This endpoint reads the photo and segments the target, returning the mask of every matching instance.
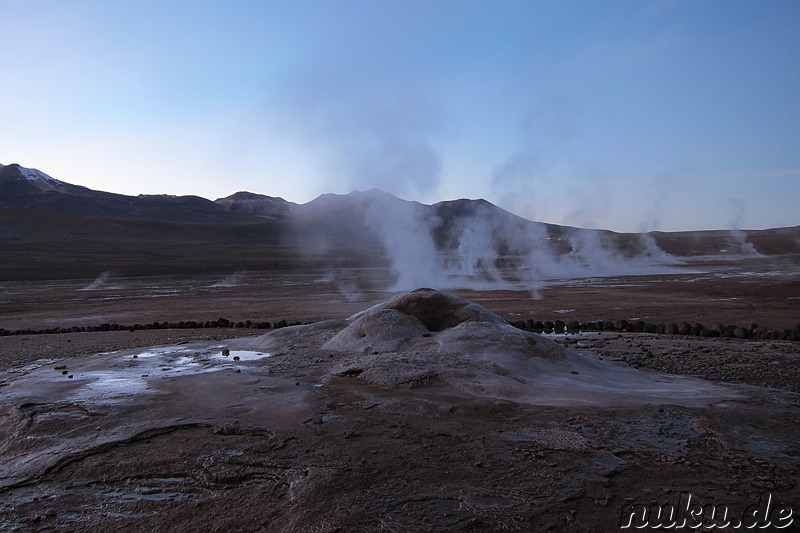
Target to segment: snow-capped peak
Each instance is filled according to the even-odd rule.
[[[27,168],[20,166],[19,169],[21,175],[27,180],[32,181],[36,181],[48,183],[54,185],[62,185],[64,183],[36,169]]]
[[[6,178],[13,178],[17,180],[23,180],[34,183],[47,188],[57,188],[61,190],[65,190],[73,187],[68,184],[52,177],[36,169],[24,167],[15,163],[8,165],[4,165],[0,164],[0,171]]]

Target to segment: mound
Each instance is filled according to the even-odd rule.
[[[269,350],[293,357],[309,357],[312,352],[328,363],[322,383],[336,385],[342,378],[355,379],[384,388],[412,388],[441,386],[471,395],[547,405],[601,405],[639,403],[705,404],[723,395],[723,389],[700,380],[646,373],[575,353],[543,336],[520,330],[482,306],[459,297],[431,289],[420,289],[399,295],[383,303],[356,314],[347,320],[284,328],[247,342],[250,348]]]

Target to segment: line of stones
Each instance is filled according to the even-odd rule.
[[[285,318],[275,322],[269,322],[240,321],[234,322],[224,318],[218,318],[217,320],[207,321],[156,322],[144,324],[124,325],[113,323],[104,323],[99,325],[79,327],[80,326],[39,329],[21,329],[11,330],[0,328],[0,336],[19,335],[52,334],[109,331],[127,331],[173,329],[222,328],[251,328],[262,329],[279,328],[301,324],[301,322],[288,322]]]
[[[688,335],[711,338],[716,337],[763,340],[789,340],[800,341],[800,322],[793,329],[777,330],[771,330],[765,326],[754,323],[748,328],[738,326],[718,324],[710,328],[700,323],[691,324],[687,322],[665,324],[661,323],[657,324],[640,320],[603,320],[582,322],[557,320],[553,321],[535,321],[530,319],[526,321],[520,320],[509,322],[514,326],[521,329],[538,333],[576,333],[590,331],[640,332],[646,333],[676,335]]]

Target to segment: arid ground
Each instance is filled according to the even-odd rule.
[[[791,331],[800,321],[800,266],[795,255],[747,259],[694,261],[668,274],[549,281],[528,290],[449,290],[509,321],[643,321],[654,324],[733,325],[761,334],[743,338],[596,330],[543,336],[569,349],[570,367],[543,371],[536,352],[520,363],[491,334],[455,354],[446,350],[455,326],[422,334],[409,349],[356,350],[329,343],[351,315],[393,298],[374,272],[351,270],[344,273],[305,269],[237,272],[225,277],[147,277],[0,283],[0,327],[12,334],[0,335],[0,454],[0,530],[15,531],[616,531],[632,516],[632,525],[659,525],[653,506],[716,506],[716,517],[702,523],[719,531],[743,529],[752,524],[788,525],[782,531],[798,530],[800,504],[800,342],[762,333]],[[539,349],[550,344],[533,333],[512,328]],[[602,370],[603,384],[595,387],[583,366]],[[202,327],[221,318],[239,327]],[[280,320],[308,325],[274,329]]]

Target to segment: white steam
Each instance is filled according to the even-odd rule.
[[[409,290],[421,287],[491,289],[524,289],[536,292],[546,279],[666,273],[682,261],[659,248],[653,236],[645,233],[632,236],[626,249],[621,249],[609,232],[566,228],[561,236],[551,236],[545,225],[528,221],[480,204],[460,216],[438,217],[418,204],[402,201],[387,195],[369,205],[365,218],[366,223],[379,237],[395,280],[391,290]]]
[[[754,245],[747,240],[747,234],[743,231],[739,229],[731,229],[729,233],[731,241],[729,245],[729,249],[736,252],[743,257],[764,257],[761,253],[757,251]]]
[[[240,284],[246,275],[246,272],[234,272],[223,279],[209,286],[215,288],[219,288],[234,287]]]
[[[417,204],[399,201],[395,198],[387,195],[370,203],[365,215],[365,221],[378,235],[391,264],[391,272],[397,278],[393,290],[401,291],[426,286],[440,286],[446,279],[441,277],[442,271],[439,254],[431,236],[431,220],[426,218]]]
[[[94,280],[81,289],[86,291],[97,290],[103,287],[110,276],[112,272],[108,271],[104,271]]]

